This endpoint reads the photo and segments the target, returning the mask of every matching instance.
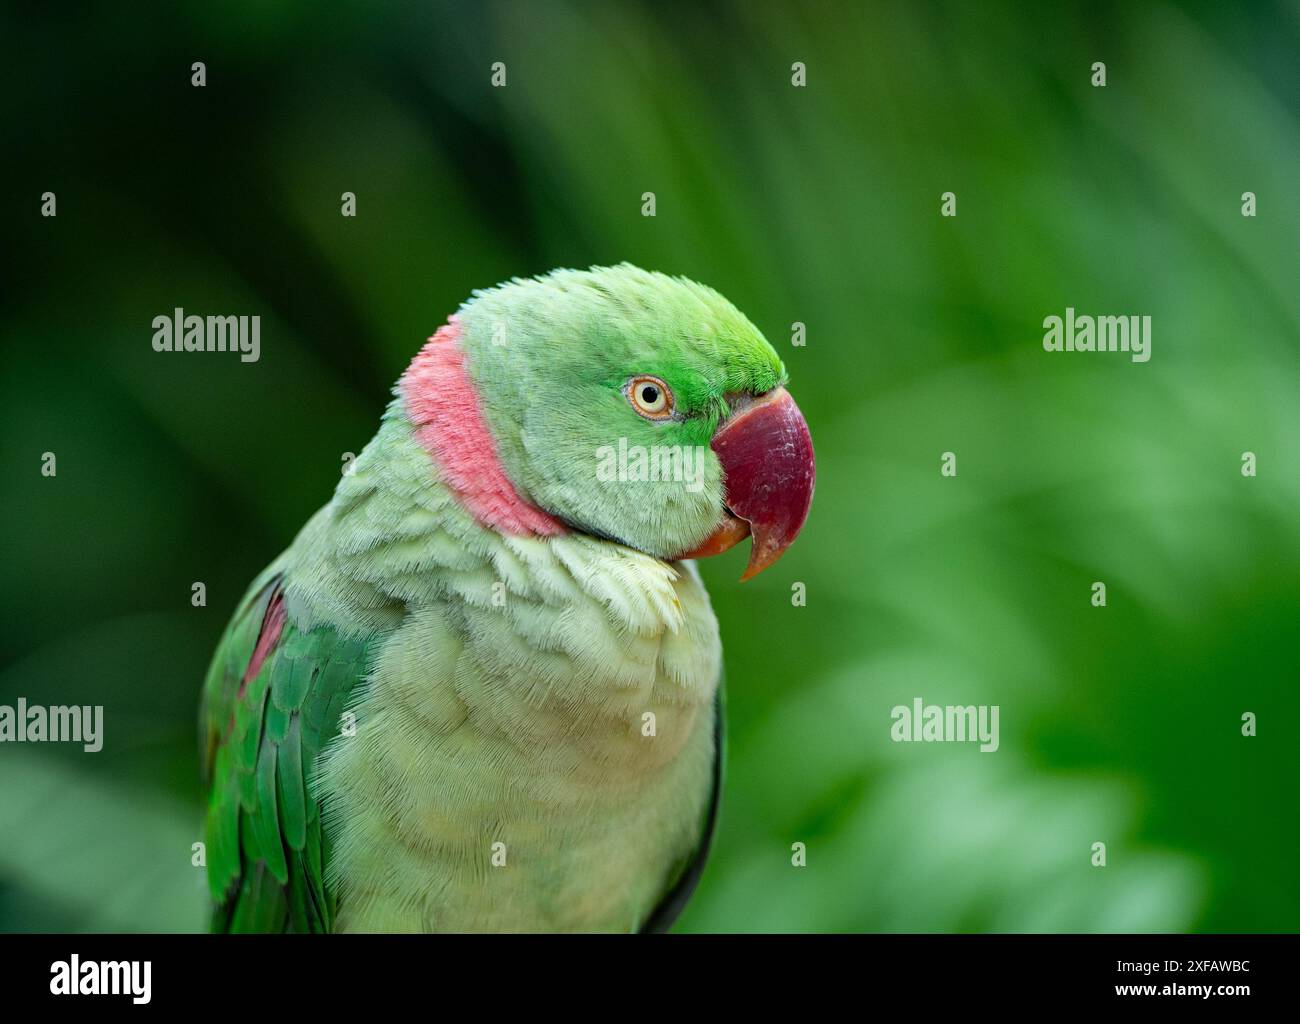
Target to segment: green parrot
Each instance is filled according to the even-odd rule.
[[[812,498],[815,465],[807,425],[786,389],[784,364],[752,323],[720,294],[696,283],[626,265],[558,272],[477,292],[428,341],[401,376],[378,431],[286,551],[255,579],[219,643],[204,685],[201,733],[207,783],[206,859],[216,932],[608,932],[667,929],[699,880],[717,811],[722,759],[722,659],[718,625],[693,561],[753,537],[745,579],[777,560],[803,526]]]

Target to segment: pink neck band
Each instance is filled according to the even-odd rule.
[[[402,376],[399,386],[420,445],[435,459],[445,481],[463,505],[481,524],[507,534],[553,536],[566,532],[563,526],[550,515],[521,499],[501,465],[472,380],[465,366],[465,356],[459,344],[460,328],[454,316],[429,339]]]

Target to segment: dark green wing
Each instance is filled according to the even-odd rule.
[[[326,854],[319,801],[313,791],[313,767],[324,742],[337,733],[351,690],[368,672],[372,640],[348,638],[324,626],[300,633],[285,617],[281,576],[270,570],[254,583],[221,640],[205,682],[201,728],[207,782],[206,859],[209,884],[215,905],[212,931],[250,932],[283,931],[317,932],[330,931],[335,909],[322,877]]]
[[[642,933],[666,933],[680,914],[696,888],[708,857],[716,826],[723,783],[725,763],[725,673],[720,677],[714,707],[714,734],[715,752],[711,794],[699,845],[672,886],[641,928]]]

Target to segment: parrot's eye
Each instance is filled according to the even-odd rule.
[[[635,411],[643,417],[654,420],[669,419],[673,413],[673,400],[671,391],[661,379],[647,375],[632,377],[625,387],[624,392]]]

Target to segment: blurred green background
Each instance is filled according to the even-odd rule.
[[[189,849],[201,836],[194,718],[209,652],[246,585],[330,495],[343,461],[372,435],[392,383],[425,337],[475,288],[553,268],[629,261],[711,283],[747,312],[783,355],[818,448],[819,488],[805,534],[776,568],[740,587],[741,550],[703,564],[727,645],[731,743],[723,815],[713,857],[679,930],[1296,930],[1300,925],[1296,662],[1300,590],[1300,4],[677,4],[271,4],[247,2],[58,14],[42,4],[3,9],[6,273],[0,278],[4,503],[0,702],[106,704],[105,748],[0,745],[0,930],[199,928],[204,886]],[[175,308],[262,316],[262,360],[152,352],[150,320]],[[928,702],[1001,705],[1001,748],[890,742],[890,708],[918,696]],[[1041,320],[1065,310],[1153,317],[1153,359],[1043,352]],[[38,215],[42,192],[57,193],[57,219]],[[1259,217],[1240,216],[1242,192],[1258,193]],[[1108,583],[1108,607],[1090,606],[1092,581]],[[358,217],[340,217],[341,192],[357,193]],[[957,193],[958,217],[939,216],[942,192]],[[807,868],[790,867],[791,843],[807,843]],[[958,454],[958,476],[939,476],[943,451]],[[207,62],[207,88],[189,85],[194,60]],[[1241,737],[1242,712],[1258,714],[1258,737]],[[807,88],[791,87],[791,62],[806,62]],[[190,606],[194,580],[207,583],[207,608]],[[1245,450],[1258,454],[1258,478],[1239,472]],[[44,451],[57,453],[58,477],[40,476]],[[642,192],[657,193],[657,217],[641,217]],[[1096,60],[1107,62],[1108,86],[1088,84]],[[807,583],[807,607],[791,606],[792,582]],[[507,64],[507,87],[488,84],[496,60]],[[807,324],[807,346],[791,347],[792,322]],[[1107,843],[1108,866],[1089,864],[1096,841]]]

